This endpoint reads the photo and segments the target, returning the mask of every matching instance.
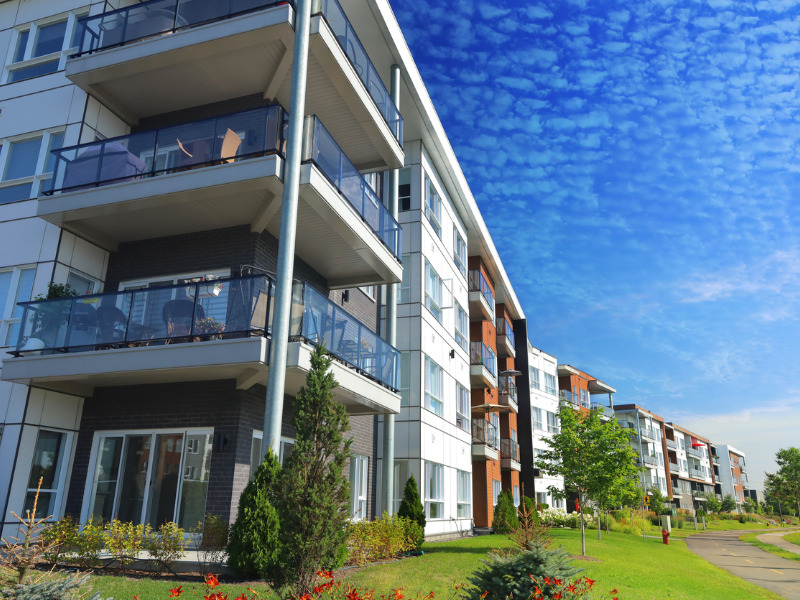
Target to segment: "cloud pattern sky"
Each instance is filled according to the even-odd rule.
[[[617,402],[637,402],[669,418],[714,413],[736,415],[781,406],[795,419],[800,395],[793,379],[800,356],[800,250],[797,191],[800,187],[800,5],[791,0],[644,0],[639,2],[587,0],[429,0],[422,4],[392,0],[393,7],[529,320],[531,343],[617,387]]]

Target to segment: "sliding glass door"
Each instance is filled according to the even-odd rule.
[[[204,515],[208,485],[213,435],[210,431],[178,431],[136,432],[109,432],[98,435],[93,454],[93,473],[84,520],[94,516],[107,521],[114,518],[135,523],[149,523],[154,529],[169,521],[175,521],[185,528],[193,527]]]

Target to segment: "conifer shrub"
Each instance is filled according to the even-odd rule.
[[[397,515],[417,524],[419,529],[415,531],[417,536],[415,542],[414,550],[419,550],[424,540],[424,532],[426,524],[426,519],[423,505],[421,501],[416,480],[412,474],[406,482],[404,490],[404,496],[399,508]]]
[[[494,508],[494,513],[492,525],[495,533],[502,534],[507,534],[519,527],[519,520],[517,514],[517,509],[514,505],[513,498],[511,492],[507,490],[500,494],[497,503]]]
[[[268,449],[263,461],[254,476],[240,496],[237,517],[231,529],[227,547],[228,557],[228,566],[240,577],[250,579],[257,578],[268,579],[272,577],[280,558],[279,519],[278,513],[274,505],[276,484],[280,475],[280,465],[272,450]]]

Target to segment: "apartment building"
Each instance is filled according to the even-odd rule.
[[[670,470],[669,475],[674,507],[689,510],[694,510],[703,507],[706,495],[715,493],[713,473],[711,466],[711,450],[709,440],[671,422],[664,424],[665,440]]]
[[[558,379],[559,399],[562,403],[582,412],[590,410],[603,408],[605,414],[610,417],[614,412],[613,397],[616,390],[595,377],[568,364],[559,364],[558,369]]]
[[[537,503],[559,508],[565,507],[564,500],[553,495],[551,488],[564,491],[563,478],[549,475],[544,473],[537,462],[537,458],[542,451],[549,449],[547,442],[560,428],[558,413],[559,408],[557,376],[557,358],[533,346],[528,338],[527,321],[522,320],[515,323],[514,330],[517,342],[517,369],[522,373],[517,378],[519,403],[518,424],[521,464],[520,481],[525,495],[534,498]]]
[[[642,470],[641,480],[643,488],[649,493],[655,488],[665,497],[670,498],[672,493],[669,475],[669,467],[665,460],[667,449],[663,418],[645,409],[634,404],[626,404],[614,406],[614,413],[620,425],[633,431],[630,442],[638,457],[637,464]]]
[[[715,492],[720,497],[733,496],[739,509],[749,495],[748,491],[749,485],[747,475],[747,470],[744,452],[726,444],[711,444],[713,470],[715,482]]]

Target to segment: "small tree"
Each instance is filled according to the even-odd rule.
[[[276,485],[280,475],[280,464],[269,447],[262,463],[240,496],[237,517],[231,529],[227,547],[228,557],[227,564],[242,578],[258,578],[271,579],[275,577],[281,554],[281,546],[279,534],[280,524],[278,513],[274,505]]]
[[[665,498],[661,493],[659,488],[653,487],[650,491],[650,509],[658,516],[662,515],[665,511]]]
[[[493,521],[492,525],[495,533],[502,534],[508,534],[519,527],[519,521],[517,513],[517,508],[514,506],[513,497],[510,491],[506,490],[499,495],[497,503],[494,508]]]
[[[712,493],[708,493],[704,495],[706,499],[705,505],[705,509],[710,513],[717,513],[721,510],[722,502]]]
[[[290,585],[297,596],[311,592],[316,571],[323,568],[332,569],[342,565],[346,557],[347,546],[350,492],[344,469],[351,455],[350,448],[352,440],[345,441],[344,435],[350,428],[348,416],[343,405],[334,401],[334,389],[338,385],[329,370],[332,360],[322,345],[318,345],[311,354],[311,368],[307,376],[305,385],[298,393],[294,403],[293,426],[295,430],[296,442],[284,468],[277,496],[278,507],[281,518],[282,572],[276,583]]]
[[[786,505],[795,505],[798,515],[800,515],[800,449],[792,447],[779,450],[776,454],[776,462],[779,468],[775,474],[766,474],[766,484],[767,498],[772,497]]]
[[[406,518],[417,523],[421,529],[421,534],[418,538],[416,547],[417,551],[422,545],[424,538],[424,532],[426,524],[426,519],[423,505],[420,498],[417,484],[415,479],[412,474],[405,484],[404,495],[398,510],[398,516]]]
[[[720,510],[724,512],[730,512],[736,510],[736,502],[734,498],[731,494],[727,494],[721,502]]]
[[[563,407],[559,412],[561,430],[546,441],[550,448],[539,455],[540,465],[543,471],[551,475],[564,477],[564,491],[550,485],[551,492],[558,497],[565,497],[567,493],[576,493],[582,510],[590,498],[597,497],[623,480],[632,479],[638,473],[635,465],[636,453],[630,445],[630,430],[623,430],[614,418],[607,422],[601,418],[602,412],[593,410],[583,415],[568,407]],[[581,553],[585,556],[585,530],[583,513],[581,509]]]

